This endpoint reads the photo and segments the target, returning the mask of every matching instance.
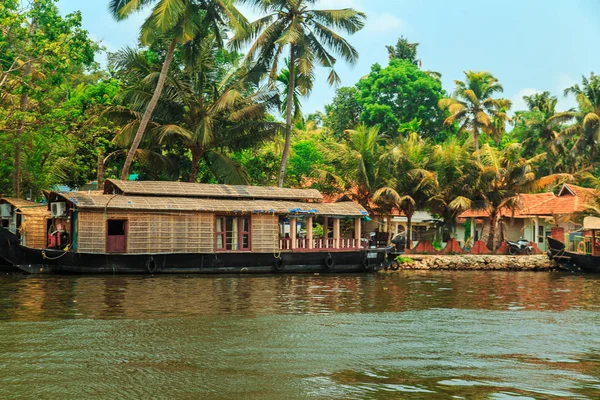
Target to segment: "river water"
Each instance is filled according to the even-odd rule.
[[[169,276],[159,277],[125,276],[91,277],[0,275],[0,398],[199,399],[524,399],[600,398],[600,277],[547,273],[509,272],[445,272],[413,271],[362,275],[234,276],[201,277]]]

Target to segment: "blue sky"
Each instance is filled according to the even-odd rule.
[[[575,105],[574,99],[562,97],[564,88],[580,81],[582,74],[588,75],[592,71],[600,74],[600,55],[597,44],[600,37],[600,0],[506,0],[499,2],[475,0],[321,0],[317,8],[338,8],[353,7],[366,13],[368,17],[365,29],[348,38],[360,53],[360,61],[352,67],[339,63],[337,70],[344,86],[351,86],[368,73],[373,63],[387,64],[387,53],[385,46],[396,42],[397,38],[403,35],[413,42],[419,42],[419,57],[423,62],[423,68],[442,73],[443,86],[449,92],[454,89],[454,79],[462,79],[464,70],[484,70],[493,73],[504,87],[504,96],[515,103],[513,110],[523,108],[522,96],[546,90],[559,97],[559,109],[565,109]],[[108,0],[59,0],[59,7],[63,13],[81,10],[85,29],[112,52],[124,46],[136,44],[139,27],[145,16],[137,15],[121,23],[113,21],[107,10]],[[312,95],[302,103],[305,113],[320,110],[332,99],[335,90],[326,84],[327,70],[319,71]],[[244,9],[250,20],[258,15],[253,11]]]

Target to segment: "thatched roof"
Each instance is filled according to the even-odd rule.
[[[321,194],[316,190],[312,189],[295,189],[271,187],[236,185],[208,184],[203,184],[180,182],[158,181],[125,181],[108,179],[105,184],[104,193],[109,194],[114,194],[116,193],[128,195],[181,197],[206,198],[251,199],[262,199],[303,201],[322,202],[323,198]]]
[[[0,203],[7,203],[12,205],[16,209],[18,213],[25,215],[38,215],[42,216],[51,215],[46,205],[44,205],[25,200],[18,198],[0,198]]]
[[[227,213],[235,213],[239,212],[259,214],[296,214],[301,215],[306,214],[338,216],[360,216],[367,215],[367,211],[358,204],[351,202],[325,203],[315,203],[291,201],[252,200],[206,199],[200,198],[168,197],[88,194],[84,192],[56,193],[56,195],[74,203],[79,209],[96,210],[111,210],[115,209],[137,211],[185,211]]]

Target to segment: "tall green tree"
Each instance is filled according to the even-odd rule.
[[[269,76],[272,81],[277,80],[279,60],[286,51],[289,59],[289,74],[288,93],[294,93],[298,86],[304,95],[309,87],[308,83],[313,81],[315,68],[321,66],[331,69],[327,82],[332,85],[340,83],[340,79],[334,69],[337,55],[350,64],[354,64],[358,58],[357,50],[334,30],[341,30],[349,34],[354,34],[364,26],[365,14],[349,8],[336,10],[316,10],[311,8],[317,0],[241,0],[242,3],[249,4],[261,10],[266,15],[251,23],[248,29],[241,31],[232,38],[234,49],[239,51],[245,44],[250,44],[247,59],[259,62],[270,71]],[[293,118],[293,96],[288,96],[286,106],[286,134],[279,174],[278,185],[283,186],[290,149]]]
[[[407,228],[405,244],[406,249],[410,249],[412,234],[412,219],[416,211],[423,210],[428,206],[437,189],[437,177],[434,171],[429,171],[431,148],[415,131],[407,136],[400,138],[390,153],[392,171],[391,176],[386,179],[383,187],[379,188],[374,194],[374,200],[383,202],[401,211],[407,217]]]
[[[398,40],[395,46],[386,46],[390,60],[395,59],[406,60],[415,65],[420,67],[421,63],[421,60],[417,59],[417,48],[420,43],[411,43],[405,38],[402,35]]]
[[[457,216],[464,211],[472,207],[472,198],[476,195],[480,177],[480,169],[473,155],[473,138],[462,142],[456,137],[449,137],[446,141],[435,146],[432,151],[431,167],[436,172],[438,185],[435,196],[430,200],[430,209],[442,219],[444,227],[450,232],[455,230]]]
[[[363,109],[357,100],[358,89],[355,87],[342,87],[337,89],[334,97],[331,103],[325,106],[325,112],[324,125],[331,134],[337,138],[343,138],[345,130],[350,129],[356,126],[360,123],[360,117]]]
[[[558,165],[558,159],[564,152],[563,137],[560,133],[561,125],[557,120],[553,118],[557,113],[556,110],[557,98],[546,91],[541,93],[536,93],[532,95],[522,97],[529,109],[526,111],[517,111],[515,115],[515,126],[510,135],[524,144],[524,148],[532,155],[545,151],[547,158],[547,167],[550,174],[552,174]]]
[[[392,59],[387,67],[383,68],[378,64],[372,65],[370,74],[360,80],[357,84],[358,91],[356,98],[362,110],[361,121],[368,125],[379,124],[383,132],[394,138],[398,136],[400,128],[404,124],[416,119],[421,121],[421,133],[424,137],[438,142],[443,140],[447,133],[443,125],[445,114],[438,106],[438,102],[448,94],[442,89],[441,82],[420,69],[408,60]]]
[[[332,145],[329,156],[335,165],[333,174],[340,188],[354,200],[358,202],[371,212],[374,193],[383,186],[391,170],[389,157],[385,157],[387,153],[386,144],[387,138],[380,134],[379,126],[371,127],[361,124],[354,129],[347,131],[347,138]]]
[[[571,110],[564,112],[558,113],[549,119],[552,122],[564,123],[570,122],[573,124],[563,130],[564,135],[573,137],[575,141],[572,151],[580,154],[589,150],[589,157],[585,157],[584,166],[587,167],[591,166],[594,162],[597,144],[600,139],[600,77],[592,72],[589,77],[582,76],[582,85],[576,84],[564,90],[565,97],[570,94],[574,94],[578,104],[578,110]]]
[[[231,184],[244,184],[248,182],[245,171],[231,156],[231,151],[256,145],[280,132],[281,124],[269,121],[267,111],[279,107],[278,95],[275,91],[256,87],[253,78],[246,69],[237,67],[237,55],[220,48],[212,37],[200,37],[182,46],[181,51],[176,51],[177,67],[169,73],[164,92],[157,105],[148,136],[161,146],[172,140],[179,140],[191,155],[191,167],[189,173],[189,182],[196,182],[201,164],[205,165],[216,181]],[[121,72],[130,76],[130,84],[120,96],[130,112],[130,116],[120,134],[122,138],[132,135],[131,127],[139,124],[139,110],[145,109],[152,96],[152,77],[155,73],[152,61],[141,52],[130,49],[124,49],[112,57],[113,64]]]
[[[225,30],[229,27],[237,30],[244,29],[246,20],[233,5],[233,0],[110,0],[109,9],[115,19],[119,21],[125,20],[131,15],[153,4],[152,12],[141,27],[140,40],[143,45],[150,45],[166,39],[169,43],[158,80],[152,97],[143,114],[123,168],[121,179],[126,180],[129,175],[131,165],[149,122],[161,96],[177,44],[187,43],[201,33],[207,34],[211,32],[220,42],[224,36]]]
[[[80,77],[86,67],[92,67],[94,63],[94,54],[98,47],[88,36],[87,32],[81,28],[81,15],[77,13],[61,16],[54,0],[38,0],[34,2],[25,3],[10,0],[0,3],[0,19],[2,23],[0,30],[0,138],[0,142],[10,143],[9,147],[3,150],[4,157],[0,167],[3,176],[12,176],[12,193],[20,197],[25,189],[37,189],[30,184],[41,177],[33,175],[33,169],[30,165],[44,149],[35,147],[50,138],[42,136],[40,131],[49,124],[58,124],[58,119],[47,119],[52,112],[58,113],[68,96],[68,91],[78,84],[73,78]],[[58,165],[57,158],[53,154],[41,158],[40,164]],[[54,146],[55,141],[50,141],[46,151]],[[3,164],[9,159],[13,159],[12,165]],[[51,131],[53,137],[57,132]]]
[[[493,75],[487,72],[465,71],[465,81],[455,80],[456,87],[452,97],[439,100],[440,109],[448,110],[450,114],[443,123],[447,125],[460,124],[459,132],[468,131],[472,133],[475,144],[475,150],[479,160],[479,136],[481,131],[491,136],[498,135],[497,128],[497,123],[510,120],[506,112],[511,108],[511,101],[500,98],[493,98],[497,94],[503,92],[503,87]]]
[[[496,249],[498,242],[496,232],[500,224],[503,209],[515,209],[518,205],[518,194],[534,192],[544,189],[562,179],[567,179],[571,176],[564,174],[555,174],[540,177],[536,175],[536,165],[547,156],[543,153],[530,158],[523,157],[522,153],[523,147],[521,143],[513,143],[503,149],[499,149],[486,144],[481,148],[481,159],[479,166],[481,173],[478,187],[479,197],[483,199],[485,206],[489,214],[490,231],[488,239],[488,248]]]

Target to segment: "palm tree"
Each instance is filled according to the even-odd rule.
[[[298,86],[293,93],[293,115],[292,119],[294,123],[302,120],[303,116],[301,105],[301,97],[303,97],[303,93],[308,94],[312,88],[312,82],[310,81]],[[286,68],[282,69],[277,77],[277,81],[282,87],[282,105],[281,109],[282,113],[286,114],[287,100],[289,91],[290,75],[290,69],[289,60],[285,59]],[[296,68],[295,82],[298,82],[301,78],[301,76]],[[300,87],[304,87],[306,90],[300,90]]]
[[[483,200],[490,216],[490,231],[488,239],[488,246],[491,250],[496,248],[496,229],[502,217],[501,209],[515,209],[518,205],[518,194],[537,191],[544,189],[562,179],[569,179],[571,175],[563,174],[556,174],[539,177],[535,174],[535,165],[547,156],[543,153],[528,159],[522,156],[522,143],[513,143],[503,149],[499,149],[485,144],[481,150],[481,161],[479,165],[481,176],[478,187],[480,196]]]
[[[553,118],[556,114],[557,97],[551,96],[548,91],[527,96],[522,96],[530,112],[516,112],[515,122],[522,123],[529,133],[536,133],[538,141],[531,141],[528,145],[536,149],[540,143],[544,149],[546,150],[549,174],[553,173],[556,163],[556,159],[562,151],[563,147],[562,141],[563,135],[560,134],[560,124],[557,120]]]
[[[430,149],[426,142],[419,137],[418,133],[412,132],[408,137],[400,139],[391,152],[393,175],[385,181],[385,185],[374,193],[373,200],[388,204],[389,208],[395,208],[401,211],[407,217],[407,228],[405,244],[406,249],[410,249],[412,233],[412,218],[415,212],[425,208],[434,195],[437,187],[437,177],[435,172],[428,170],[430,155]]]
[[[317,66],[322,66],[330,69],[328,81],[331,85],[339,83],[340,79],[334,69],[336,61],[334,54],[339,56],[350,64],[356,63],[358,56],[357,50],[333,29],[340,29],[352,35],[364,27],[365,14],[352,9],[326,10],[316,10],[309,8],[317,0],[239,0],[256,7],[267,15],[251,23],[247,29],[236,34],[231,41],[234,49],[239,51],[244,45],[251,43],[246,59],[260,62],[265,67],[270,67],[270,80],[274,82],[277,78],[279,60],[287,49],[289,56],[289,74],[288,93],[294,93],[297,87],[301,88],[302,96],[307,94],[307,85],[302,85],[302,81],[311,83],[314,79],[314,71]],[[279,187],[283,186],[289,154],[293,119],[293,96],[288,96],[286,107],[286,134],[278,181]],[[296,82],[297,68],[301,82]]]
[[[336,171],[334,177],[341,189],[347,192],[351,198],[359,203],[370,212],[372,208],[373,195],[384,183],[386,178],[390,171],[390,165],[386,157],[385,137],[381,135],[379,126],[371,127],[361,124],[354,129],[345,131],[348,139],[334,144],[329,155]]]
[[[119,21],[123,20],[153,3],[155,3],[151,14],[142,26],[140,39],[142,44],[147,45],[153,44],[166,38],[170,41],[156,86],[151,99],[147,105],[132,143],[122,171],[121,179],[126,180],[129,174],[130,168],[145,131],[161,96],[176,47],[178,43],[185,43],[197,36],[198,32],[213,32],[214,36],[219,39],[223,37],[222,31],[227,23],[236,29],[243,29],[246,23],[245,19],[232,4],[232,0],[110,0],[109,9],[114,18]]]
[[[495,94],[503,92],[503,88],[492,74],[484,72],[465,71],[465,81],[455,81],[456,88],[452,98],[444,98],[439,101],[440,108],[448,110],[450,114],[443,123],[450,125],[456,123],[460,124],[459,132],[467,130],[471,132],[474,138],[476,155],[479,160],[479,133],[483,132],[493,136],[498,136],[497,128],[500,122],[510,121],[510,117],[505,113],[511,108],[511,101],[504,99],[492,98]]]
[[[480,171],[473,156],[473,139],[461,142],[455,137],[450,137],[443,143],[435,146],[432,151],[431,166],[436,173],[438,186],[436,194],[430,201],[431,210],[441,218],[445,227],[449,232],[454,231],[457,217],[464,211],[471,208],[474,190],[478,185]]]
[[[255,87],[252,76],[243,68],[237,69],[234,64],[237,56],[219,49],[214,38],[208,37],[191,41],[184,45],[181,52],[182,65],[168,75],[163,96],[159,100],[153,120],[150,138],[162,144],[173,138],[179,139],[191,154],[190,182],[197,182],[200,161],[204,161],[218,181],[230,184],[247,184],[247,178],[244,169],[228,155],[231,151],[255,145],[261,141],[273,137],[283,129],[280,123],[265,121],[266,111],[279,106],[278,95],[275,91]],[[115,54],[112,60],[114,65],[126,72],[133,82],[121,96],[129,110],[144,110],[151,97],[151,77],[155,74],[147,58],[134,50],[126,49]],[[135,119],[131,119],[120,133],[122,142],[132,131],[130,125],[140,123]]]
[[[586,148],[590,148],[590,156],[586,157],[590,165],[593,163],[597,142],[600,138],[600,76],[596,75],[592,72],[589,78],[582,76],[582,85],[577,84],[565,89],[564,95],[574,94],[578,103],[579,109],[558,113],[549,119],[552,122],[560,123],[567,122],[573,122],[575,123],[562,131],[564,135],[577,137],[571,152],[582,153]]]

